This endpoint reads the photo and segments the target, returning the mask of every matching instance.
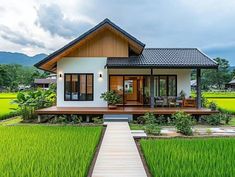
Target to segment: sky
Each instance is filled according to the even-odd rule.
[[[219,57],[225,58],[229,60],[231,65],[235,65],[235,0],[137,0],[52,0],[0,0],[0,51],[20,52],[30,55],[30,56],[41,53],[49,54],[65,45],[70,41],[88,30],[107,17],[116,24],[141,41],[146,44],[146,47],[195,47],[200,49],[205,53],[212,58]]]

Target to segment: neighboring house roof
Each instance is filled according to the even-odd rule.
[[[49,84],[56,83],[56,79],[49,79],[45,78],[47,79],[35,79],[34,82],[36,84]]]
[[[207,56],[199,50],[196,48],[145,48],[142,53],[138,56],[124,57],[108,57],[106,67],[109,68],[148,68],[152,67],[153,68],[218,68],[218,66],[216,62]]]
[[[197,86],[197,84],[196,80],[191,80],[190,83],[191,86]]]
[[[107,25],[113,28],[120,33],[126,37],[130,40],[137,44],[141,49],[141,53],[145,46],[145,44],[140,41],[133,36],[122,29],[108,19],[107,18],[105,19],[97,25],[86,32],[80,36],[63,47],[53,53],[49,55],[45,58],[34,65],[34,66],[39,68],[44,64],[54,58],[61,54],[71,47],[80,42],[94,32],[98,30],[106,25]],[[42,67],[41,69],[43,69]]]
[[[228,83],[231,85],[235,85],[235,79],[231,81]]]

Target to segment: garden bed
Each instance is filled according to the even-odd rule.
[[[234,162],[235,156],[235,138],[186,138],[182,139],[176,138],[174,139],[141,139],[139,143],[140,143],[141,149],[145,158],[147,165],[152,176],[177,176],[181,177],[188,176],[186,177],[197,176],[233,176],[235,173],[235,166]]]
[[[102,126],[97,127],[58,126],[44,126],[41,125],[37,126],[4,126],[0,127],[0,132],[1,136],[0,143],[1,154],[0,159],[1,166],[0,167],[0,176],[15,176],[15,174],[22,176],[78,176],[80,177],[87,176],[93,157],[95,153],[102,134]]]

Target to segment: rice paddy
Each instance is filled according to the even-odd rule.
[[[145,157],[147,163],[152,176],[157,177],[166,177],[170,176],[185,177],[204,177],[208,176],[219,177],[231,177],[235,175],[235,165],[234,161],[235,157],[235,138],[203,138],[199,139],[172,139],[146,140],[142,139],[140,142],[141,148]]]
[[[1,151],[0,162],[0,176],[11,177],[20,176],[49,177],[67,177],[71,176],[82,177],[87,176],[88,170],[101,135],[102,127],[87,127],[65,126],[0,126],[0,147]]]

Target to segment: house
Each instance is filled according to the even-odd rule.
[[[231,80],[228,84],[225,85],[226,89],[233,90],[235,90],[235,79]]]
[[[197,86],[197,81],[195,79],[190,81],[191,89],[192,90],[196,90]]]
[[[56,84],[56,74],[50,74],[47,78],[37,79],[34,80],[34,87],[39,88],[47,89],[49,88],[51,84]]]
[[[163,99],[166,104],[169,97],[178,97],[182,90],[189,98],[191,88],[190,84],[191,76],[191,69],[197,69],[197,104],[195,108],[185,110],[189,113],[196,114],[210,113],[210,110],[201,108],[201,69],[216,69],[219,65],[197,48],[146,48],[145,44],[109,20],[110,19],[106,19],[97,25],[60,49],[51,54],[34,66],[40,69],[52,72],[57,74],[57,106],[36,111],[39,114],[87,114],[124,113],[136,114],[151,111],[158,113],[169,114],[182,108],[168,108],[167,104],[160,108],[156,108],[159,99]],[[109,110],[106,103],[100,98],[100,94],[108,90],[114,90],[122,96],[122,100],[121,107],[115,110]]]

